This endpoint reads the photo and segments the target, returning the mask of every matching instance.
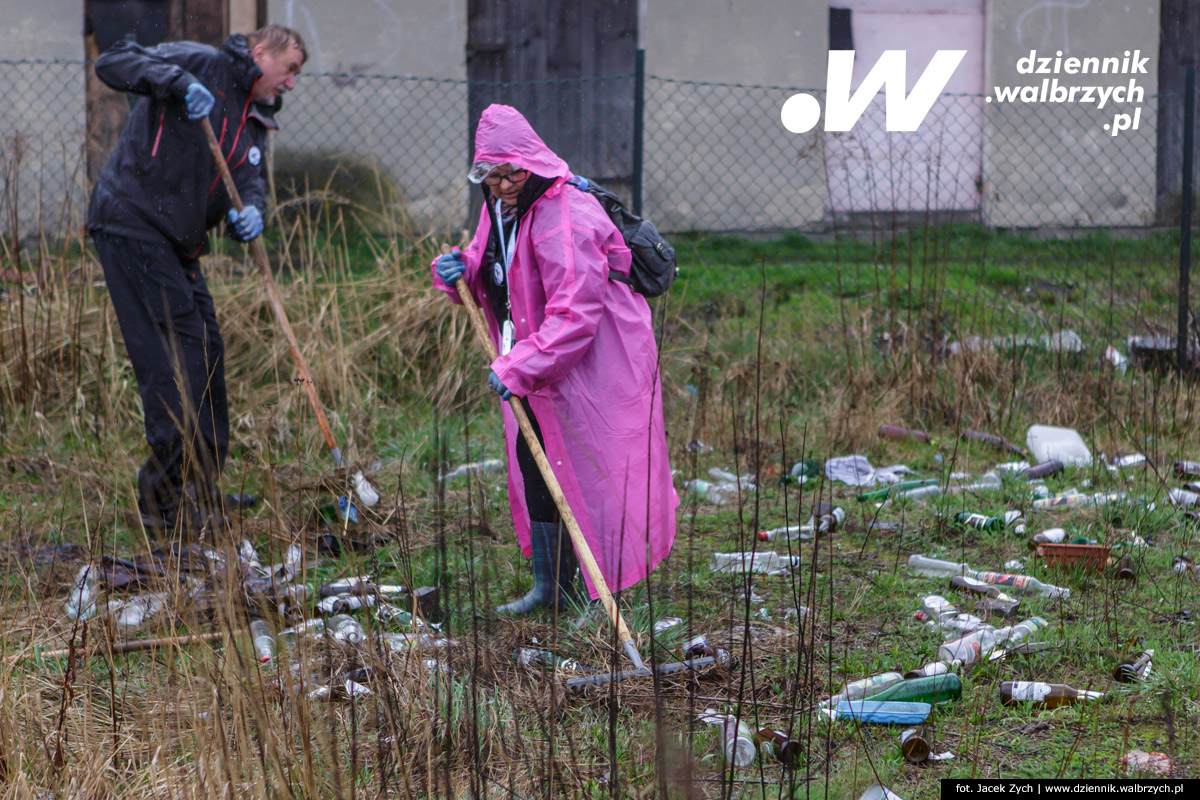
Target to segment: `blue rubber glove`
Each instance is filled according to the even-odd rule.
[[[196,82],[189,85],[186,90],[185,103],[189,120],[197,120],[208,116],[214,105],[214,98],[211,92],[201,83]]]
[[[248,242],[258,237],[263,231],[263,222],[261,214],[256,206],[250,205],[243,208],[242,212],[239,214],[236,209],[230,209],[228,216],[229,221],[240,239],[244,242]]]
[[[498,393],[503,401],[509,400],[513,395],[511,391],[505,387],[494,370],[492,370],[489,375],[488,381],[489,387]]]
[[[465,264],[462,259],[462,251],[455,247],[450,254],[442,255],[435,261],[436,271],[439,277],[449,286],[453,286],[465,271]]]

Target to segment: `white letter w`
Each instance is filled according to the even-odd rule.
[[[881,88],[886,88],[886,131],[916,131],[965,55],[966,50],[938,50],[906,98],[904,93],[906,82],[906,53],[901,50],[886,50],[851,97],[850,88],[853,67],[854,50],[833,50],[829,52],[825,127],[826,131],[849,131]]]

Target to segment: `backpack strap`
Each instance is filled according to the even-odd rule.
[[[581,191],[588,192],[592,184],[588,179],[582,176],[575,176],[565,182],[574,186]],[[610,269],[608,276],[610,280],[616,281],[624,284],[632,288],[634,287],[632,279],[621,273],[614,272]]]

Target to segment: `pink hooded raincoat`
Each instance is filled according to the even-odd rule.
[[[475,162],[508,163],[556,181],[521,217],[509,279],[510,301],[517,342],[491,365],[504,385],[517,396],[527,397],[543,433],[546,454],[610,590],[618,591],[641,581],[670,551],[675,537],[675,511],[679,501],[672,482],[665,434],[655,340],[648,303],[625,284],[608,279],[610,270],[628,275],[631,256],[620,234],[595,199],[565,181],[572,176],[566,163],[547,147],[518,110],[495,104],[484,110],[476,135]],[[516,438],[521,435],[508,403],[502,404],[508,462],[508,490],[517,536],[527,558],[531,551],[523,481],[515,454]],[[483,309],[493,341],[499,346],[499,325],[487,300],[480,265],[492,227],[488,210],[483,208],[475,236],[463,252],[466,269],[463,277]],[[433,283],[460,304],[457,290],[444,284],[433,270]],[[598,594],[584,571],[592,598]]]

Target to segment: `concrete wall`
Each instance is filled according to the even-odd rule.
[[[1158,2],[1120,3],[1097,0],[991,0],[989,4],[987,80],[990,95],[998,85],[1036,86],[1053,79],[1066,86],[1126,86],[1133,77],[1146,94],[1144,103],[1112,103],[1100,110],[1095,103],[987,103],[988,135],[985,151],[984,220],[995,226],[1107,226],[1140,225],[1153,221],[1155,197],[1155,125],[1153,96],[1157,90],[1159,23]],[[1065,74],[1049,75],[1017,73],[1017,60],[1029,56],[1031,49],[1050,57],[1124,57],[1125,51],[1138,51],[1146,61],[1147,74]],[[1115,113],[1133,114],[1140,105],[1139,128],[1111,136]]]
[[[466,0],[339,0],[270,0],[268,20],[295,28],[304,38],[310,56],[294,92],[286,98],[274,144],[278,160],[300,152],[346,153],[375,165],[394,182],[403,199],[400,208],[417,226],[447,229],[461,226],[466,216],[467,186],[464,178],[468,157],[466,70]],[[426,80],[401,80],[392,76],[417,76]]]
[[[818,131],[792,135],[780,123],[780,107],[798,89],[824,88],[828,42],[828,2],[815,0],[642,0],[640,11],[640,45],[645,49],[647,76],[645,123],[644,212],[666,230],[709,229],[773,230],[803,227],[824,219],[826,184]],[[687,81],[786,88],[741,88],[691,85]]]
[[[52,228],[55,235],[62,233],[60,222],[69,226],[82,218],[85,188],[82,184],[82,164],[85,129],[85,80],[83,64],[82,5],[78,0],[0,0],[0,57],[7,61],[28,60],[50,61],[63,60],[71,63],[0,64],[0,85],[4,86],[0,115],[0,158],[10,164],[16,152],[15,137],[19,137],[21,156],[18,188],[22,236],[34,232],[40,227]],[[7,212],[6,200],[0,196],[0,213]]]

